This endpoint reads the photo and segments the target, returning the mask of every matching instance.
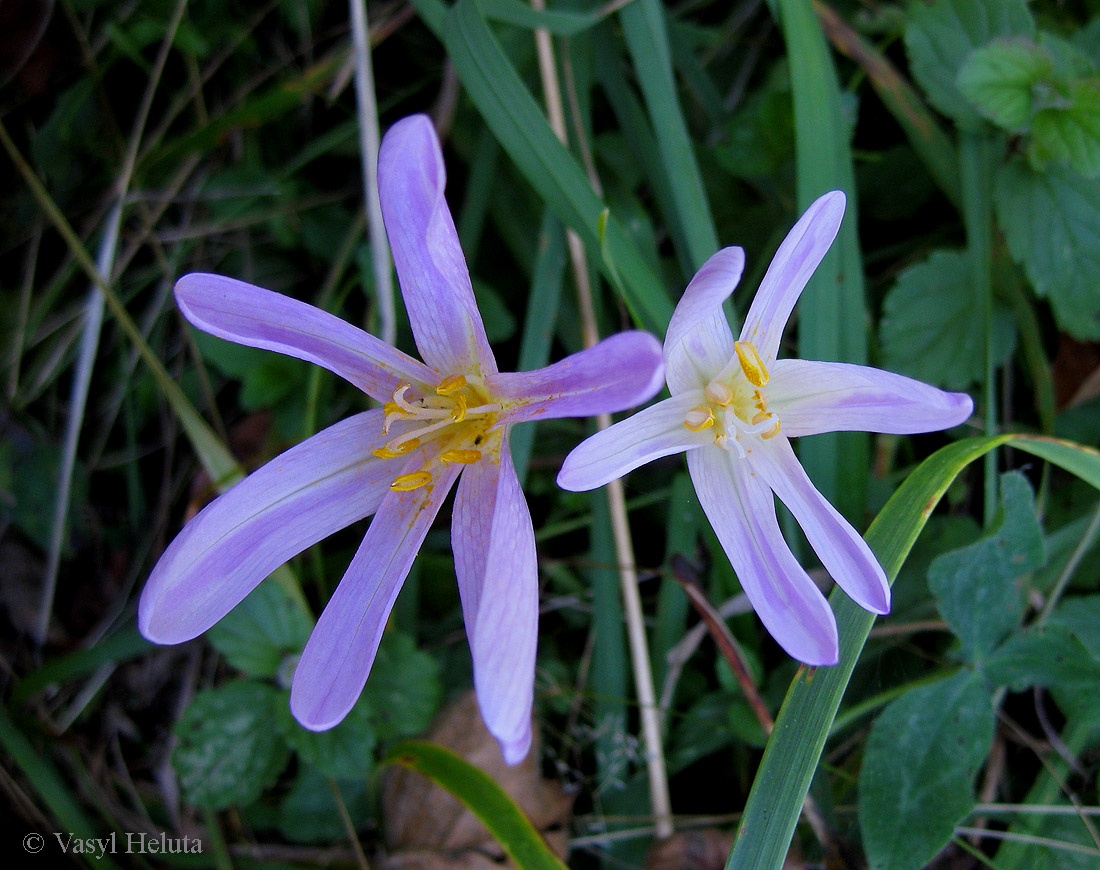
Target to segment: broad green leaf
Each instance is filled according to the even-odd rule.
[[[1100,665],[1100,594],[1085,597],[1069,599],[1062,602],[1051,616],[1050,624],[1064,626],[1071,631],[1088,651],[1095,661]]]
[[[285,702],[285,695],[274,687],[253,681],[242,680],[198,692],[187,707],[174,728],[179,741],[171,757],[184,797],[188,802],[213,810],[250,804],[279,775],[289,759],[289,750],[285,742],[277,737],[279,709]]]
[[[1025,0],[937,0],[933,3],[913,2],[909,4],[909,21],[905,31],[905,42],[913,75],[937,109],[962,124],[975,125],[981,118],[970,101],[959,89],[958,77],[972,51],[1000,37],[1035,37],[1035,26]]]
[[[875,619],[837,590],[829,598],[837,620],[840,643],[840,661],[836,666],[800,672],[788,690],[751,791],[726,870],[781,870],[803,803],[846,688]],[[927,519],[953,480],[966,466],[996,448],[1006,444],[1041,457],[1069,470],[1100,490],[1100,451],[1055,439],[1032,436],[1004,435],[970,439],[949,445],[925,460],[898,488],[864,536],[892,583]]]
[[[346,840],[347,833],[337,805],[333,789],[337,789],[353,824],[358,827],[370,816],[369,795],[366,781],[361,779],[333,779],[310,767],[305,767],[278,807],[278,825],[281,832],[289,839],[296,842],[332,844]]]
[[[1095,276],[1100,273],[1100,179],[1086,179],[1066,170],[1052,168],[1046,172],[1036,172],[1020,159],[1014,159],[1001,168],[996,179],[994,200],[998,221],[1003,228],[1012,257],[1022,264],[1037,293],[1049,299],[1059,325],[1074,336],[1083,339],[1100,339],[1100,299]]]
[[[207,636],[213,646],[237,669],[252,676],[268,677],[275,676],[289,657],[300,653],[315,623],[301,601],[288,593],[285,587],[278,582],[268,581],[261,583],[225,617],[209,630]]]
[[[1011,132],[1024,132],[1030,123],[1034,112],[1033,90],[1053,72],[1053,63],[1049,55],[1035,43],[1025,38],[996,40],[972,51],[959,73],[957,84],[960,91],[977,109],[980,114],[999,126]]]
[[[859,814],[865,850],[872,870],[911,870],[925,865],[951,838],[955,827],[974,806],[974,779],[991,747],[995,718],[991,700],[980,679],[972,672],[964,671],[932,685],[917,687],[891,703],[874,722],[867,742],[859,781]]]
[[[369,706],[373,728],[378,740],[388,740],[418,734],[427,728],[439,707],[443,693],[438,664],[433,657],[417,649],[412,637],[392,630],[384,634],[364,689],[362,701]]]
[[[961,642],[961,655],[969,661],[981,661],[1018,625],[1025,611],[1025,589],[1019,581],[1023,574],[1038,569],[1046,561],[1042,529],[1037,521],[1033,493],[1027,480],[1020,472],[1011,472],[1001,477],[1001,510],[996,524],[984,538],[966,547],[942,555],[933,561],[929,570],[929,587],[936,597],[939,611]]]
[[[382,763],[397,764],[427,776],[458,798],[481,822],[521,870],[565,870],[565,866],[548,847],[529,819],[504,790],[486,773],[444,747],[422,741],[405,741],[395,745],[384,759]]]
[[[345,718],[332,728],[322,731],[313,731],[305,728],[291,715],[288,702],[280,705],[278,727],[287,744],[307,763],[328,777],[368,779],[373,769],[373,755],[376,741],[372,721],[372,711],[369,703],[361,697]]]
[[[985,670],[985,677],[995,685],[1005,685],[1017,692],[1036,686],[1046,687],[1067,716],[1077,716],[1100,729],[1100,664],[1080,640],[1073,628],[1063,624],[1053,623],[1013,637],[992,655]]]
[[[984,367],[984,336],[973,325],[981,318],[980,303],[969,284],[969,256],[963,251],[936,250],[925,260],[905,269],[885,298],[880,333],[885,368],[950,390],[964,390],[982,380]],[[1011,315],[1003,306],[994,306],[994,360],[999,365],[1009,358],[1014,348],[1015,332]]]
[[[1059,95],[1061,105],[1039,111],[1032,122],[1032,136],[1028,156],[1038,169],[1051,163],[1063,165],[1088,178],[1100,178],[1100,79],[1091,78],[1070,82]]]

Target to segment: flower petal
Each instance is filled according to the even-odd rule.
[[[641,411],[628,418],[594,434],[571,451],[567,456],[557,478],[558,486],[570,491],[587,491],[603,485],[646,463],[661,457],[713,443],[713,433],[706,429],[696,432],[689,431],[683,424],[688,411],[706,403],[702,391],[696,390],[671,397]]]
[[[191,520],[160,557],[140,597],[138,624],[142,634],[156,643],[177,643],[194,638],[222,618],[274,569],[318,541],[377,510],[398,467],[392,460],[378,460],[370,451],[381,443],[382,410],[371,410],[339,422],[275,458],[216,499]]]
[[[473,660],[474,681],[482,716],[490,732],[497,738],[507,763],[516,764],[526,756],[532,740],[531,720],[538,621],[538,581],[534,534],[530,516],[505,440],[498,464],[480,462],[467,467],[457,490],[452,528],[452,545],[465,622]]]
[[[839,191],[832,191],[817,199],[807,210],[785,238],[775,255],[752,303],[742,329],[740,340],[751,342],[765,362],[772,362],[776,357],[785,326],[802,291],[834,240],[841,224],[845,208],[845,195]]]
[[[769,409],[779,414],[783,433],[791,437],[835,431],[865,431],[882,433],[909,434],[946,429],[964,422],[972,413],[974,403],[967,394],[945,392],[916,380],[875,368],[839,363],[785,359],[774,364],[767,390]]]
[[[416,344],[425,362],[445,375],[466,372],[495,373],[496,366],[472,290],[469,272],[444,194],[446,175],[439,141],[429,117],[415,114],[392,126],[381,143],[378,168],[379,195],[386,229]]]
[[[837,631],[834,617],[827,601],[795,559],[780,532],[771,491],[759,478],[752,475],[747,463],[718,448],[691,451],[687,456],[689,471],[701,504],[748,597],[767,630],[792,657],[811,666],[836,664],[839,655]]]
[[[666,375],[670,390],[674,393],[689,389],[701,389],[728,364],[735,354],[734,339],[722,307],[723,302],[732,294],[742,275],[745,260],[743,248],[729,246],[711,256],[692,279],[676,307],[667,330],[664,345],[667,367]]]
[[[660,344],[652,335],[638,330],[619,333],[547,367],[533,371],[499,373],[486,380],[487,388],[495,400],[504,403],[505,408],[498,417],[499,424],[509,424],[531,419],[589,416],[620,411],[649,400],[662,388],[663,360]]]
[[[235,343],[271,350],[315,363],[344,378],[376,400],[386,401],[402,383],[439,384],[440,377],[428,367],[358,328],[320,309],[289,297],[230,278],[211,274],[193,273],[182,277],[175,286],[175,297],[184,316],[199,329]]]
[[[880,564],[862,537],[820,493],[809,479],[797,458],[787,438],[780,436],[767,440],[761,439],[753,449],[749,459],[752,469],[760,475],[792,513],[805,533],[810,544],[831,576],[858,605],[874,613],[884,614],[890,611],[890,587]]]
[[[304,727],[318,731],[333,727],[343,719],[359,697],[365,683],[393,604],[429,529],[441,505],[459,473],[460,467],[445,465],[436,470],[434,482],[415,490],[403,492],[390,491],[376,513],[363,541],[308,640],[293,677],[290,702],[292,714]],[[405,465],[406,470],[414,470],[422,464],[420,457]]]

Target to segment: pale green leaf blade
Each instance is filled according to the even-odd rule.
[[[1100,80],[1091,78],[1071,82],[1066,86],[1065,105],[1040,111],[1034,118],[1029,156],[1039,167],[1052,162],[1063,165],[1088,178],[1100,178]]]
[[[207,636],[213,646],[237,669],[252,676],[274,677],[288,660],[300,653],[314,625],[314,621],[301,599],[290,594],[285,586],[277,582],[262,582],[225,617],[209,630]]]
[[[1017,38],[996,40],[971,52],[959,73],[957,83],[959,90],[974,106],[980,114],[999,126],[1011,132],[1023,132],[1028,127],[1034,111],[1032,96],[1034,87],[1053,72],[1053,62],[1044,50],[1029,40]]]
[[[427,776],[457,797],[481,822],[522,870],[564,870],[565,866],[548,847],[528,818],[503,789],[487,774],[444,747],[423,741],[405,741],[395,745],[382,761],[386,764],[397,764]]]

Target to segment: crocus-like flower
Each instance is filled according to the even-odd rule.
[[[412,329],[424,364],[314,306],[228,278],[197,273],[183,277],[174,289],[181,312],[197,327],[224,339],[309,360],[343,377],[384,406],[343,420],[278,456],[207,506],[181,532],[156,564],[139,602],[139,628],[149,640],[173,644],[196,637],[224,616],[276,567],[335,531],[375,513],[363,541],[311,635],[294,673],[290,702],[293,714],[305,727],[319,731],[337,724],[355,703],[366,680],[392,605],[428,530],[450,489],[458,481],[452,525],[452,548],[481,712],[509,764],[523,759],[529,748],[538,609],[537,566],[532,522],[508,448],[510,425],[530,419],[589,415],[620,410],[650,399],[661,386],[663,362],[658,340],[642,332],[622,333],[546,368],[526,373],[500,373],[488,344],[455,228],[444,198],[445,173],[439,144],[429,118],[414,115],[393,126],[381,145],[378,174],[383,215]]]
[[[782,243],[751,306],[738,341],[734,339],[721,307],[740,279],[745,259],[741,248],[726,248],[713,255],[689,284],[672,317],[665,339],[666,376],[671,397],[589,438],[569,454],[557,480],[566,490],[592,489],[658,457],[686,450],[689,471],[701,504],[756,611],[769,631],[791,656],[810,665],[834,664],[838,658],[837,628],[829,604],[787,547],[777,523],[773,493],[790,509],[825,568],[852,599],[869,611],[888,613],[891,593],[883,571],[863,539],[814,487],[793,452],[789,437],[845,430],[903,434],[939,430],[959,424],[971,414],[972,402],[967,395],[945,392],[909,378],[871,368],[847,364],[777,358],[782,331],[804,286],[835,238],[844,213],[844,194],[832,191],[814,202]]]

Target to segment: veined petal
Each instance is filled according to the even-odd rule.
[[[792,513],[805,533],[810,544],[831,576],[858,605],[874,613],[884,614],[890,611],[890,587],[880,564],[861,536],[820,493],[809,479],[794,453],[788,438],[780,436],[767,440],[761,440],[754,448],[748,460],[751,467],[771,488]]]
[[[706,404],[706,399],[699,389],[666,399],[590,436],[567,455],[557,479],[558,486],[570,491],[585,491],[599,487],[646,463],[661,457],[714,443],[713,430],[689,431],[683,424],[687,413],[694,408]]]
[[[378,169],[379,196],[388,238],[417,347],[426,362],[442,373],[477,372],[489,375],[497,370],[472,290],[469,272],[444,194],[446,175],[439,141],[429,117],[415,114],[398,122],[386,134],[380,146]]]
[[[839,191],[833,191],[818,198],[807,210],[785,238],[772,261],[749,310],[739,340],[752,342],[765,363],[775,360],[785,326],[802,291],[834,240],[841,224],[845,207],[845,195]]]
[[[457,577],[473,662],[474,683],[482,716],[490,732],[499,740],[506,763],[517,764],[527,755],[532,737],[531,722],[538,619],[538,581],[534,534],[531,519],[505,440],[501,450],[499,464],[482,462],[471,465],[461,479],[456,495],[452,535]]]
[[[616,334],[587,349],[571,355],[553,365],[530,372],[499,373],[487,380],[487,388],[495,400],[506,405],[498,419],[503,425],[533,419],[589,416],[620,411],[649,400],[662,388],[663,360],[660,344],[651,334],[638,331],[627,331]]]
[[[393,604],[441,504],[462,469],[446,465],[436,468],[434,481],[413,491],[388,492],[346,572],[324,610],[305,647],[293,677],[290,702],[292,714],[304,727],[318,731],[333,727],[343,719],[359,697],[365,683]],[[405,471],[419,468],[423,458],[419,456],[405,465]]]
[[[274,569],[318,541],[377,510],[399,465],[372,457],[371,450],[382,443],[382,410],[372,410],[350,417],[326,429],[275,458],[230,489],[199,512],[173,541],[155,566],[140,598],[138,626],[145,637],[157,643],[179,643],[197,636],[222,618]]]
[[[835,664],[839,657],[838,638],[835,620],[827,601],[794,557],[782,536],[777,520],[771,491],[759,477],[753,476],[747,463],[718,448],[692,451],[688,455],[688,468],[702,506],[749,599],[767,630],[792,657],[811,666]]]
[[[780,416],[783,434],[791,437],[835,431],[863,431],[900,434],[909,434],[946,429],[964,422],[972,413],[974,403],[967,394],[946,392],[913,379],[874,368],[841,363],[785,359],[774,362],[767,390],[769,408]]]
[[[672,393],[702,388],[730,362],[735,352],[733,336],[722,308],[723,302],[732,294],[742,275],[745,260],[743,248],[729,246],[711,256],[692,279],[676,307],[666,333],[664,348],[667,364],[666,378]]]
[[[176,300],[184,316],[199,329],[235,343],[274,351],[315,363],[344,378],[376,400],[385,401],[403,383],[438,384],[439,376],[425,365],[331,314],[301,301],[230,278],[211,274],[193,273],[182,277],[175,285]]]

